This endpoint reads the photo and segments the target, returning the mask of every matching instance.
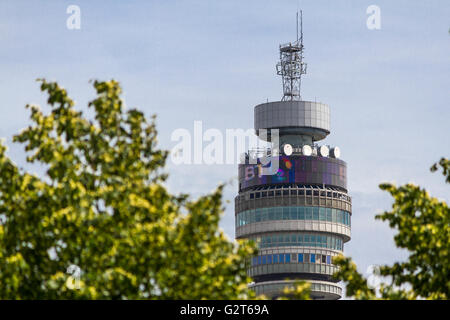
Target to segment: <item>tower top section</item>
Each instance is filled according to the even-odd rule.
[[[280,45],[279,49],[280,51],[280,60],[276,66],[277,74],[282,76],[283,90],[283,94],[282,101],[300,101],[301,99],[300,91],[301,83],[301,75],[306,74],[307,64],[303,62],[303,49],[304,51],[303,43],[302,20],[302,11],[300,11],[300,37],[299,34],[299,14],[297,11],[297,37],[296,41]]]

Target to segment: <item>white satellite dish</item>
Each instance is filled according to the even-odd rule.
[[[312,150],[311,146],[307,145],[304,145],[302,148],[302,154],[306,156],[311,156],[312,152]]]
[[[319,154],[323,157],[328,157],[329,153],[329,148],[326,146],[324,145],[320,147],[319,150]]]
[[[286,156],[288,156],[292,155],[293,151],[293,149],[291,145],[289,144],[285,144],[283,147],[283,151]]]
[[[341,154],[340,149],[339,147],[335,147],[331,149],[331,156],[335,158],[340,158]]]

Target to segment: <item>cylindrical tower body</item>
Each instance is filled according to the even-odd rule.
[[[262,175],[261,167],[268,166],[259,161],[251,163],[247,160],[239,165],[239,195],[235,198],[236,230],[236,238],[246,238],[255,240],[259,248],[259,254],[251,258],[248,267],[248,274],[255,280],[251,287],[258,293],[276,299],[282,292],[283,288],[299,278],[311,282],[312,299],[339,299],[343,289],[331,278],[337,267],[332,264],[332,257],[341,253],[345,242],[350,241],[351,199],[347,193],[346,163],[338,158],[338,148],[330,151],[328,147],[320,148],[315,142],[324,139],[330,132],[330,111],[327,105],[314,102],[293,100],[264,103],[255,107],[255,130],[258,135],[264,130],[279,129],[280,150],[271,154],[271,163],[277,163],[277,168],[270,174]],[[288,154],[282,152],[285,144],[290,145]],[[271,141],[270,133],[265,139]]]
[[[330,110],[328,106],[319,102],[302,101],[300,93],[301,76],[306,73],[306,65],[303,61],[303,49],[302,14],[300,10],[300,38],[297,32],[297,41],[280,46],[280,61],[277,65],[277,74],[282,76],[283,90],[283,98],[279,101],[256,105],[254,113],[254,127],[259,138],[272,143],[272,147],[268,156],[257,158],[250,151],[239,166],[239,193],[235,200],[236,239],[246,238],[255,240],[259,249],[258,255],[251,258],[248,264],[248,273],[255,282],[250,286],[258,293],[273,298],[280,296],[284,288],[299,279],[311,282],[311,297],[315,299],[339,299],[343,291],[332,277],[337,268],[332,262],[332,257],[343,252],[344,244],[350,240],[351,218],[351,199],[347,192],[347,176],[346,163],[340,159],[340,149],[323,145],[319,146],[316,142],[324,139],[330,132]]]

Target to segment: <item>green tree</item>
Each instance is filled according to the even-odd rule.
[[[416,299],[420,298],[427,299],[450,299],[450,210],[446,203],[430,196],[426,190],[412,184],[397,187],[391,184],[386,183],[379,185],[381,189],[389,192],[394,199],[392,210],[376,216],[376,219],[388,221],[390,226],[398,231],[394,238],[397,247],[407,249],[409,253],[408,261],[398,262],[391,266],[381,266],[378,270],[379,276],[387,277],[388,282],[383,284],[377,289],[369,287],[366,279],[357,272],[356,265],[348,258],[342,256],[336,257],[333,261],[341,268],[334,276],[346,283],[347,296],[353,297],[357,299]],[[432,172],[437,171],[441,167],[447,183],[450,183],[450,160],[443,158],[431,167]]]
[[[149,122],[141,111],[132,109],[125,112],[119,84],[115,81],[93,83],[97,96],[89,105],[96,115],[90,120],[74,109],[74,103],[58,84],[40,80],[42,91],[47,92],[50,111],[45,115],[37,106],[29,105],[32,124],[13,138],[14,142],[24,143],[28,161],[45,166],[45,173],[42,177],[28,173],[18,167],[7,156],[5,146],[0,143],[0,299],[7,299],[219,299],[254,298],[254,293],[247,289],[248,278],[244,266],[246,259],[255,252],[254,246],[248,242],[231,243],[217,225],[223,210],[221,185],[211,194],[192,201],[187,194],[171,195],[164,186],[167,175],[163,173],[167,152],[158,149],[154,115]],[[71,272],[79,268],[79,277]]]
[[[308,282],[300,280],[296,280],[291,286],[287,286],[283,289],[282,296],[277,300],[310,300],[311,284]]]

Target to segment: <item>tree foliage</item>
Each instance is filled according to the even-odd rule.
[[[334,259],[334,263],[340,266],[340,270],[334,276],[347,283],[347,295],[360,299],[374,299],[378,297],[384,299],[450,299],[450,210],[446,203],[430,196],[426,190],[412,184],[397,187],[391,184],[386,183],[379,185],[381,189],[389,192],[395,200],[391,210],[376,216],[376,218],[389,222],[390,227],[398,231],[394,238],[397,247],[407,249],[409,253],[408,261],[398,262],[391,266],[383,266],[379,268],[379,275],[390,279],[390,283],[382,284],[378,291],[369,287],[365,278],[357,272],[355,264],[350,259],[341,256]],[[431,171],[436,171],[441,168],[448,184],[450,181],[450,160],[443,158],[431,167]]]
[[[14,137],[14,141],[24,144],[28,155],[27,161],[43,165],[46,171],[42,177],[28,173],[18,167],[6,156],[6,146],[0,145],[0,299],[217,299],[255,298],[247,288],[248,279],[244,265],[246,258],[255,252],[254,246],[245,242],[234,243],[228,240],[218,225],[223,208],[222,203],[222,185],[211,194],[193,200],[186,194],[175,196],[170,194],[163,184],[168,176],[163,173],[167,152],[158,149],[154,116],[149,122],[141,111],[134,109],[125,111],[119,84],[115,81],[93,83],[97,96],[89,105],[96,116],[90,120],[74,109],[74,103],[57,83],[40,80],[41,90],[47,93],[51,112],[44,114],[38,106],[29,105],[32,124]],[[79,278],[71,272],[70,268],[79,270]]]
[[[283,289],[282,296],[277,300],[309,300],[311,299],[310,295],[311,291],[311,284],[308,282],[300,280],[296,280],[291,286],[287,286]]]

